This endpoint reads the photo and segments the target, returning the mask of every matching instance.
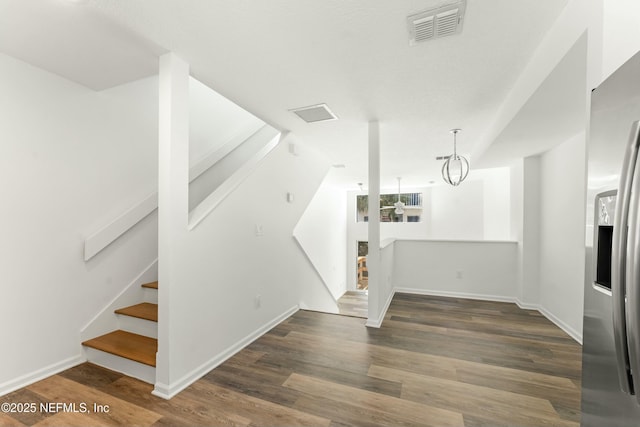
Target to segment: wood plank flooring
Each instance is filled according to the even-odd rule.
[[[342,315],[366,318],[368,317],[368,297],[367,293],[360,291],[347,291],[342,297],[338,299],[338,303],[339,313]]]
[[[305,311],[298,312],[169,401],[150,395],[153,386],[91,364],[83,364],[0,398],[0,403],[87,403],[90,411],[82,413],[67,412],[0,413],[0,425],[73,426],[130,425],[151,426],[212,425],[253,426],[328,426],[363,425],[416,426],[579,426],[581,347],[536,311],[521,310],[513,304],[401,294],[396,294],[381,329],[365,328],[363,319]],[[93,403],[109,406],[109,412],[93,411]]]

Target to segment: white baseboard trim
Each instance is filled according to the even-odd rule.
[[[582,335],[573,328],[560,319],[555,315],[539,304],[525,303],[516,298],[515,302],[520,308],[525,309],[532,310],[536,310],[561,329],[582,346]]]
[[[4,395],[34,383],[85,362],[87,360],[80,354],[79,354],[50,365],[1,384],[0,385],[0,396]]]
[[[166,399],[170,399],[209,372],[230,358],[277,325],[295,313],[299,310],[299,306],[296,305],[259,328],[255,331],[193,370],[174,383],[169,385],[164,383],[156,382],[155,387],[151,394]]]
[[[519,308],[527,310],[535,310],[540,311],[540,306],[537,304],[530,303],[526,303],[521,301],[517,298],[515,298],[514,301],[518,306]]]
[[[543,307],[539,307],[537,310],[557,326],[565,332],[572,338],[582,346],[582,335],[563,321],[557,317],[552,313]]]
[[[512,297],[494,295],[478,294],[461,292],[457,292],[434,290],[429,290],[410,288],[396,287],[394,292],[424,295],[440,296],[447,297],[469,299],[502,302],[509,302],[513,303],[517,301]]]
[[[382,324],[387,312],[394,295],[395,295],[396,290],[394,287],[390,293],[388,298],[378,319],[374,319],[368,318],[365,324],[366,327],[380,328]]]

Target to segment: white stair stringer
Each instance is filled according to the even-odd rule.
[[[193,180],[189,185],[189,211],[193,210],[212,194],[229,183],[237,180],[239,174],[245,178],[247,173],[252,171],[256,163],[264,157],[277,143],[280,132],[272,127],[265,124],[244,141]]]

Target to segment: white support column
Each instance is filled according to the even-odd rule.
[[[522,253],[523,257],[522,270],[522,291],[520,302],[525,306],[538,306],[540,293],[540,255],[541,211],[540,207],[542,202],[541,193],[540,156],[534,156],[523,159],[523,186],[522,193],[523,197],[522,218]]]
[[[380,146],[379,123],[376,121],[370,121],[368,125],[368,229],[368,252],[367,259],[368,281],[368,317],[367,326],[379,326],[380,322],[378,318],[380,314],[379,290],[381,261],[380,254],[380,217],[379,213],[380,187]]]
[[[170,337],[171,292],[181,285],[175,281],[175,250],[179,247],[182,235],[187,232],[188,220],[189,147],[189,65],[171,52],[160,57],[159,68],[159,111],[158,218],[158,271],[159,283],[158,300],[159,310],[158,333],[158,349],[156,365],[156,386],[153,394],[167,398],[172,379],[170,365],[171,356]]]

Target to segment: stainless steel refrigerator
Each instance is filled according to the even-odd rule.
[[[586,209],[587,221],[584,319],[583,328],[582,426],[589,427],[640,427],[640,161],[638,157],[640,140],[640,54],[639,52],[593,91],[591,97],[591,117],[587,148],[588,170]]]

